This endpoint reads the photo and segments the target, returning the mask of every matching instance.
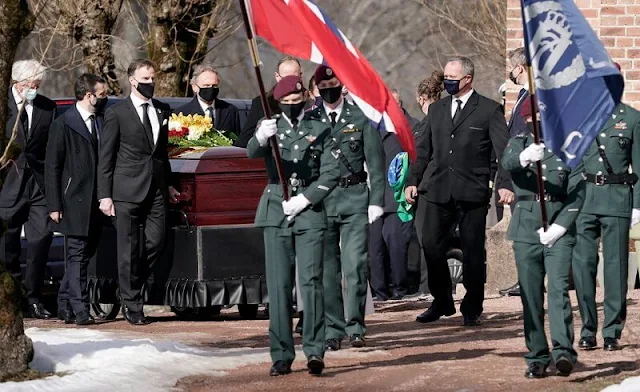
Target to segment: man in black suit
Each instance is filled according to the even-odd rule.
[[[229,132],[239,136],[240,130],[240,120],[237,108],[233,105],[223,100],[218,99],[220,81],[218,73],[212,65],[206,64],[202,64],[195,67],[191,81],[192,88],[195,95],[192,101],[176,109],[174,113],[181,113],[185,115],[192,114],[197,114],[212,118],[213,122],[213,127],[218,130]]]
[[[64,277],[61,283],[58,295],[58,317],[68,324],[74,322],[78,325],[94,324],[94,320],[89,313],[89,297],[87,289],[87,268],[90,260],[96,252],[101,232],[103,214],[100,213],[97,196],[97,183],[96,179],[99,145],[103,123],[102,113],[107,102],[105,81],[95,74],[83,74],[76,82],[74,88],[77,101],[75,105],[54,121],[51,127],[47,148],[45,172],[46,195],[50,218],[56,225],[55,230],[66,236],[67,263]]]
[[[4,183],[0,192],[0,218],[7,227],[0,244],[2,255],[9,271],[18,278],[21,274],[20,260],[21,250],[21,230],[23,226],[28,244],[26,263],[26,274],[24,282],[30,315],[35,318],[48,319],[51,315],[40,302],[40,292],[44,277],[52,237],[45,197],[44,164],[49,128],[55,116],[56,103],[37,93],[46,69],[38,61],[32,60],[14,62],[12,70],[12,85],[10,89],[8,102],[9,118],[6,128],[6,138],[10,138],[17,122],[17,131],[14,143],[16,156],[13,163],[4,170]]]
[[[461,306],[465,326],[478,325],[483,309],[484,285],[486,273],[484,245],[487,210],[491,194],[490,184],[492,150],[500,158],[509,138],[504,117],[498,103],[478,94],[473,90],[474,64],[466,57],[456,57],[449,60],[444,70],[445,87],[450,96],[436,102],[430,106],[423,137],[419,138],[417,159],[405,193],[409,200],[415,200],[417,188],[431,160],[433,167],[429,169],[427,200],[422,238],[427,262],[429,287],[434,300],[430,308],[416,318],[420,322],[432,322],[455,313],[450,274],[446,258],[447,246],[457,223],[459,227],[463,254],[463,282],[467,292]],[[503,204],[513,202],[512,185],[508,174],[501,169],[496,183]]]
[[[119,288],[125,317],[132,325],[143,325],[148,323],[143,312],[142,288],[150,273],[151,268],[162,250],[167,228],[168,203],[177,201],[178,192],[171,185],[172,174],[167,152],[169,106],[153,99],[155,64],[149,60],[135,60],[129,65],[128,74],[132,90],[130,97],[105,110],[104,128],[100,145],[98,169],[98,197],[101,211],[106,215],[116,217]],[[140,233],[141,226],[144,233]]]
[[[520,47],[510,51],[508,54],[506,67],[509,74],[509,78],[514,85],[522,86],[520,90],[516,101],[510,115],[508,125],[508,130],[511,138],[523,132],[528,132],[527,125],[520,113],[523,103],[529,95],[528,88],[528,76],[526,66],[526,59],[524,47]],[[499,290],[499,293],[504,296],[520,296],[520,286],[517,281],[515,284],[507,288]],[[514,212],[515,203],[511,203],[510,205],[512,216]]]
[[[244,126],[237,140],[235,141],[234,146],[239,147],[246,148],[249,141],[254,134],[259,121],[265,117],[264,109],[262,105],[261,97],[257,96],[252,100],[252,104]],[[302,77],[302,71],[300,62],[294,57],[290,56],[286,56],[280,60],[277,65],[277,70],[274,74],[277,83],[284,77],[291,75]],[[278,104],[273,98],[273,88],[267,92],[267,97],[272,114],[281,113]]]

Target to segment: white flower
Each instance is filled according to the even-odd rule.
[[[169,123],[169,130],[178,130],[182,128],[182,124],[178,121],[174,120],[170,120]]]
[[[189,133],[187,137],[188,140],[198,140],[203,137],[207,130],[206,127],[200,126],[190,126],[189,129]]]

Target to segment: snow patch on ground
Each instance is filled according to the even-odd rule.
[[[631,377],[624,380],[619,384],[612,385],[605,388],[600,392],[640,392],[640,377]]]
[[[43,372],[63,373],[43,379],[17,383],[13,382],[0,384],[0,392],[87,392],[138,391],[151,392],[171,390],[178,379],[191,375],[205,374],[210,375],[224,375],[224,371],[256,363],[270,362],[268,349],[245,348],[237,349],[221,349],[209,348],[205,350],[170,341],[155,340],[87,329],[48,329],[31,328],[24,331],[34,342],[35,357],[30,367]]]

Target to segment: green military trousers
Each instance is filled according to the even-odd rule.
[[[292,291],[295,280],[296,256],[299,277],[300,289],[304,306],[303,333],[302,337],[303,351],[307,358],[312,355],[324,357],[325,332],[324,317],[324,302],[322,281],[323,273],[323,253],[324,229],[312,229],[298,230],[294,228],[264,227],[264,235],[267,287],[269,298],[269,326],[270,352],[273,363],[280,360],[291,364],[295,357],[294,344],[292,332],[292,312],[293,298]]]
[[[521,299],[523,307],[525,340],[529,352],[524,356],[528,365],[535,362],[548,366],[550,362],[550,355],[544,325],[544,284],[545,272],[547,276],[548,311],[552,344],[552,355],[555,362],[562,355],[575,363],[577,359],[577,354],[573,347],[574,336],[572,310],[569,295],[569,280],[573,240],[571,236],[565,235],[556,242],[553,247],[549,248],[540,244],[533,244],[515,241],[513,245],[517,268],[519,282],[521,287]]]
[[[630,218],[595,215],[580,213],[577,220],[577,228],[576,245],[573,256],[573,273],[580,312],[583,324],[581,332],[581,337],[590,337],[596,335],[598,324],[595,295],[596,289],[596,278],[598,258],[598,238],[602,237],[603,247],[603,255],[604,289],[605,293],[604,302],[604,323],[602,333],[602,337],[619,339],[626,320],[626,298],[628,286],[628,253],[630,222]]]
[[[356,334],[364,336],[366,331],[364,318],[367,289],[368,243],[368,217],[365,212],[352,215],[328,218],[328,227],[325,239],[324,260],[324,276],[323,281],[325,297],[325,330],[326,338],[342,340],[346,335],[351,336]],[[347,303],[347,318],[345,320],[341,281],[343,272],[346,281]],[[307,314],[305,302],[304,318],[306,321]]]

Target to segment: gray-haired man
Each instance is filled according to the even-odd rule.
[[[206,64],[202,64],[195,67],[191,81],[191,85],[195,95],[192,101],[185,105],[175,110],[175,113],[181,113],[185,115],[192,114],[199,114],[213,119],[213,126],[215,129],[239,135],[241,128],[239,114],[237,108],[228,102],[218,99],[220,80],[218,73],[212,65]]]
[[[32,60],[14,62],[12,70],[12,82],[8,94],[9,119],[6,128],[6,136],[9,140],[16,123],[18,127],[15,142],[16,152],[13,164],[4,169],[4,183],[0,192],[0,221],[7,227],[0,244],[0,256],[14,276],[19,276],[21,272],[20,262],[21,248],[20,236],[23,225],[28,244],[24,282],[31,317],[44,319],[51,318],[51,314],[44,308],[40,301],[40,289],[44,280],[45,271],[52,234],[49,227],[49,213],[45,199],[44,162],[49,133],[49,128],[55,116],[56,103],[38,93],[41,81],[45,73],[45,69],[38,61]]]

